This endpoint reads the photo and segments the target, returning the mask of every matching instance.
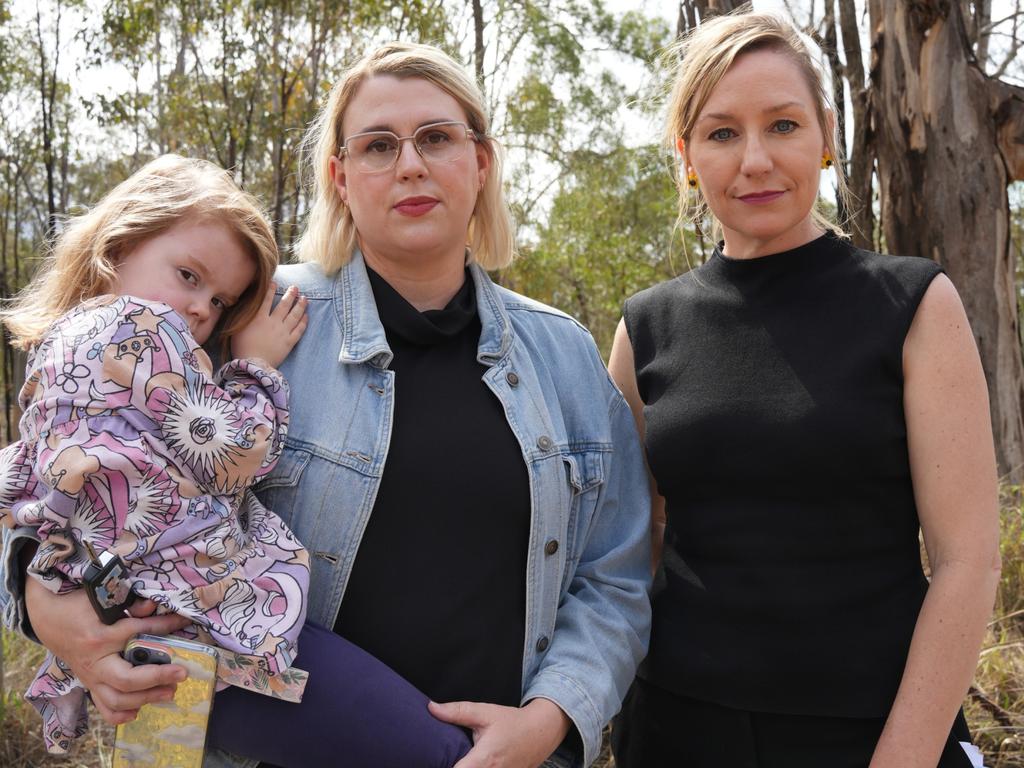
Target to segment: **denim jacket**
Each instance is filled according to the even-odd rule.
[[[501,403],[528,467],[532,506],[527,568],[526,619],[522,674],[522,702],[546,697],[567,713],[581,736],[585,754],[566,757],[564,764],[589,765],[598,755],[603,727],[617,711],[647,646],[649,631],[649,493],[640,444],[629,408],[611,381],[588,331],[569,316],[495,285],[481,268],[471,265],[482,328],[477,359],[489,368],[482,378]],[[281,368],[291,386],[291,424],[277,468],[255,488],[265,505],[280,515],[309,550],[312,565],[308,619],[324,626],[333,626],[384,469],[394,416],[395,374],[387,368],[392,358],[360,253],[333,277],[326,277],[315,264],[281,266],[276,277],[279,286],[295,284],[308,300],[308,329]],[[21,587],[13,565],[22,531],[8,534],[3,561],[7,571],[1,596],[7,625],[25,629]],[[215,751],[207,756],[206,766],[254,765]]]

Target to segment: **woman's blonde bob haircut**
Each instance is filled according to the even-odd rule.
[[[251,320],[261,304],[278,261],[278,251],[270,224],[253,197],[239,189],[226,171],[209,162],[168,154],[154,159],[108,193],[89,211],[68,221],[30,283],[0,315],[15,345],[25,349],[40,341],[55,320],[85,300],[116,290],[116,269],[122,258],[143,242],[185,221],[222,223],[231,229],[248,251],[256,267],[256,276],[237,302],[223,315],[218,332],[225,341]]]
[[[850,198],[833,119],[835,109],[825,85],[824,77],[806,40],[789,21],[778,15],[740,10],[734,13],[709,19],[668,50],[673,76],[664,141],[671,151],[675,151],[678,138],[688,143],[695,124],[712,92],[737,58],[743,54],[761,50],[776,51],[791,58],[803,76],[814,99],[815,111],[837,179],[837,194],[848,211]],[[721,224],[713,217],[699,189],[692,196],[686,177],[685,164],[674,164],[674,176],[679,195],[679,223],[689,220],[698,223],[706,217],[712,218],[714,239],[720,238]],[[821,211],[819,202],[811,211],[812,219],[820,226],[841,235],[846,234]]]
[[[484,186],[478,195],[467,233],[470,260],[489,270],[500,269],[511,263],[514,255],[513,229],[503,191],[501,151],[494,139],[487,135],[489,126],[480,90],[459,64],[437,47],[393,41],[376,48],[347,70],[335,84],[326,103],[308,130],[304,143],[303,165],[309,164],[313,190],[313,201],[305,231],[297,246],[298,258],[303,261],[318,263],[327,274],[333,274],[349,261],[358,244],[358,232],[350,210],[342,203],[329,174],[330,160],[346,142],[341,128],[345,112],[362,83],[375,76],[387,75],[401,79],[420,78],[429,81],[454,98],[465,112],[468,124],[490,157],[490,165]]]

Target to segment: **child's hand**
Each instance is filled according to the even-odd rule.
[[[276,285],[272,283],[256,316],[248,325],[231,338],[232,355],[236,358],[258,358],[275,367],[280,365],[301,337],[307,326],[307,299],[301,296],[295,286],[290,286],[285,292],[277,306],[271,310]]]

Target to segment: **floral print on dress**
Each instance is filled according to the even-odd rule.
[[[215,643],[234,652],[262,657],[273,674],[290,666],[305,615],[309,572],[308,554],[282,521],[260,504],[247,488],[272,469],[280,453],[288,424],[287,384],[277,371],[256,360],[232,360],[214,375],[208,356],[192,337],[185,322],[168,305],[127,297],[106,296],[86,302],[57,321],[44,340],[29,353],[25,385],[19,398],[24,414],[19,425],[22,439],[0,452],[0,509],[15,525],[36,527],[41,541],[27,572],[59,594],[81,587],[88,562],[82,543],[123,557],[135,592],[156,602],[162,611],[184,614],[195,623],[182,634]],[[25,695],[44,716],[44,738],[50,752],[64,752],[86,728],[85,691],[66,665],[50,654]]]

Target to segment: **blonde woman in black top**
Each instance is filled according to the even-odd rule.
[[[831,106],[809,49],[791,24],[775,16],[745,13],[709,20],[683,43],[668,118],[667,136],[680,155],[680,215],[711,216],[723,241],[707,264],[628,300],[609,363],[644,436],[656,500],[653,513],[656,574],[651,650],[612,733],[619,768],[670,766],[864,766],[892,768],[981,765],[959,709],[974,670],[999,575],[996,473],[985,380],[964,309],[952,284],[932,260],[877,255],[857,249],[815,209],[822,167],[834,167],[842,184]],[[931,567],[931,583],[924,578],[917,545],[921,528]]]

